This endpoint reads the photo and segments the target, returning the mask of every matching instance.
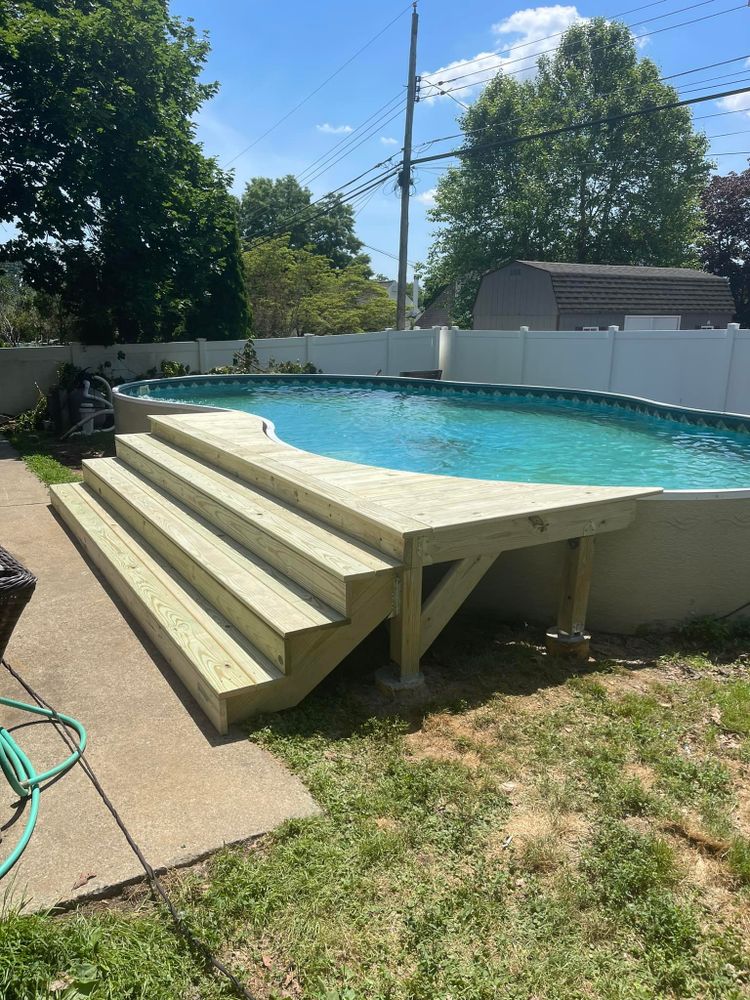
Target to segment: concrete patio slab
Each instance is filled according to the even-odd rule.
[[[47,506],[47,493],[4,441],[0,453],[0,543],[37,575],[39,582],[6,651],[6,658],[52,706],[83,721],[89,733],[88,759],[146,857],[157,870],[188,863],[222,847],[266,832],[288,818],[314,815],[319,810],[304,786],[268,753],[248,742],[240,731],[219,738],[156,650],[135,629]],[[98,893],[139,878],[143,873],[121,833],[81,769],[77,767],[43,791],[37,830],[13,876],[13,898],[34,910]],[[38,724],[16,729],[16,737],[40,770],[68,753],[51,725]],[[26,814],[15,815],[13,792],[0,782],[0,857],[8,856],[19,834]],[[7,672],[0,669],[0,694],[21,700],[29,699]],[[0,719],[7,728],[30,721],[28,716],[2,708]]]

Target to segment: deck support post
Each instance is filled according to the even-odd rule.
[[[586,633],[585,624],[593,564],[594,540],[592,535],[569,539],[566,543],[559,605],[556,625],[547,631],[545,643],[548,652],[553,655],[586,659],[589,654],[590,635]]]
[[[394,694],[424,687],[424,677],[420,669],[421,641],[422,589],[423,570],[422,559],[413,542],[408,542],[405,550],[400,585],[400,600],[397,614],[390,619],[390,660],[400,669],[394,670],[392,666],[383,668],[375,675],[380,688]]]
[[[392,663],[398,666],[398,671],[391,666],[377,672],[377,682],[381,688],[392,694],[424,686],[424,677],[420,670],[420,659],[496,559],[498,552],[493,553],[476,555],[453,561],[443,577],[423,603],[422,598],[423,567],[420,558],[405,559],[401,583],[401,599],[399,613],[390,621],[390,656]]]

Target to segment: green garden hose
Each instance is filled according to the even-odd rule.
[[[39,774],[27,756],[7,729],[0,727],[0,767],[11,787],[20,800],[29,800],[29,812],[22,835],[8,858],[0,864],[0,880],[4,877],[18,861],[29,842],[37,820],[42,784],[68,771],[80,758],[86,748],[87,736],[84,727],[76,720],[54,710],[0,696],[0,705],[38,715],[62,724],[74,730],[78,736],[78,745],[64,761]]]

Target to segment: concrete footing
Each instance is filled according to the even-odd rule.
[[[402,678],[400,668],[392,663],[376,671],[375,675],[376,685],[382,692],[400,700],[406,698],[423,697],[427,691],[425,679],[421,672]]]
[[[545,646],[549,654],[554,656],[585,660],[589,658],[591,634],[583,633],[570,635],[555,627],[554,627],[547,630],[545,637]]]

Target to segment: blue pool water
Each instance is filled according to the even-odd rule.
[[[669,489],[750,488],[750,433],[681,423],[595,402],[503,396],[465,396],[436,389],[423,394],[396,385],[371,387],[354,382],[342,384],[300,383],[215,385],[173,382],[148,385],[151,398],[223,407],[258,414],[272,421],[280,438],[290,444],[325,456],[395,469],[487,479],[571,484],[657,486]]]

